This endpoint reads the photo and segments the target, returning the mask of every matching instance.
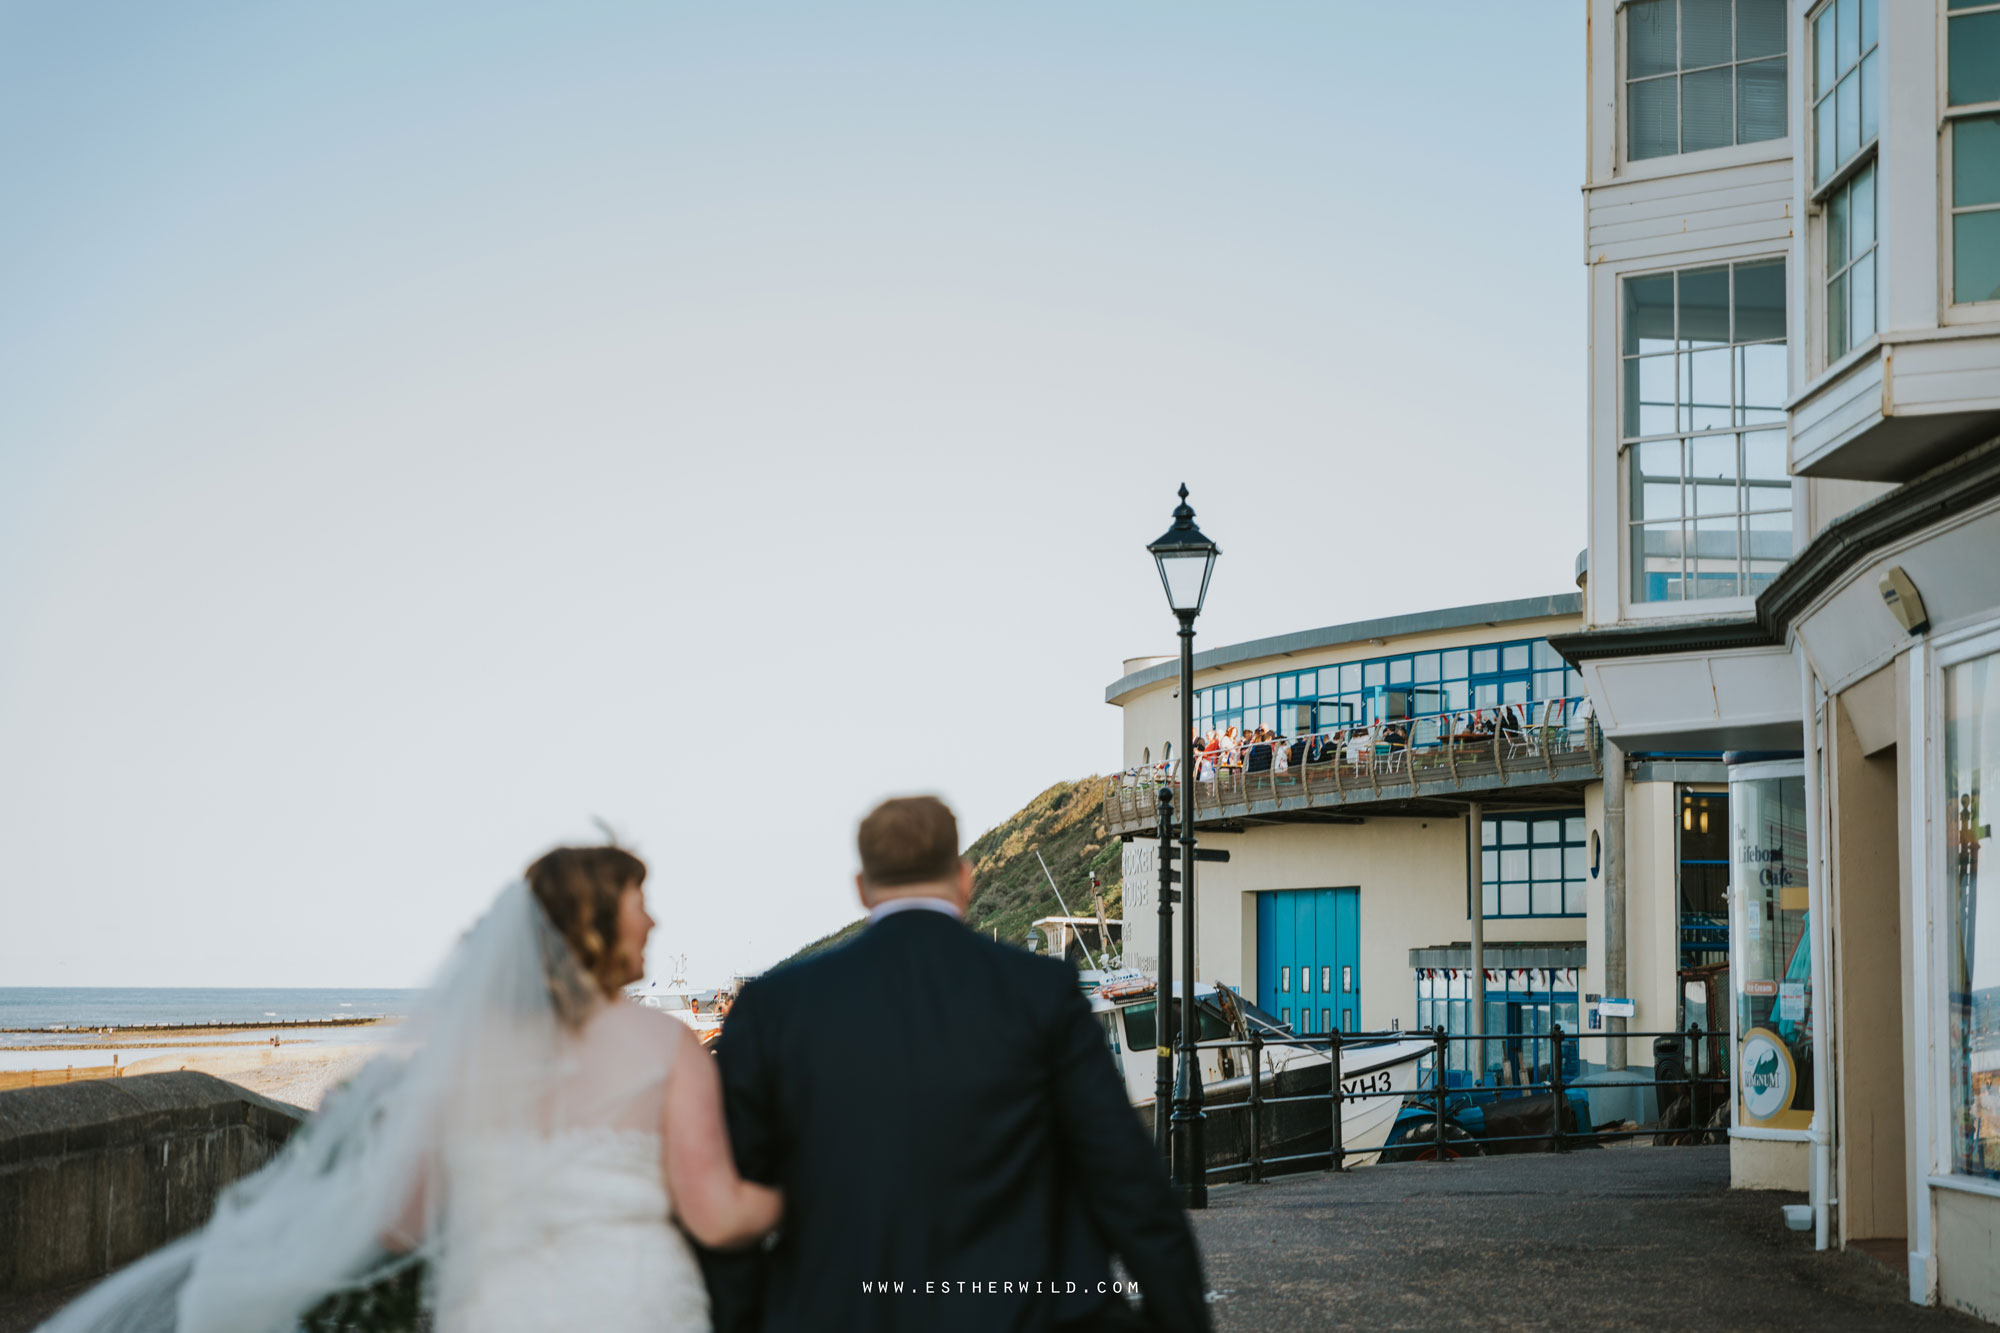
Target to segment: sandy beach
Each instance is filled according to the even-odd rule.
[[[75,1079],[117,1077],[186,1070],[211,1074],[270,1098],[315,1111],[330,1090],[352,1075],[370,1058],[385,1051],[394,1022],[345,1025],[338,1029],[250,1029],[178,1028],[66,1034],[61,1043],[0,1044],[0,1089],[43,1085]]]
[[[218,1052],[193,1052],[184,1056],[166,1055],[137,1061],[125,1069],[128,1076],[184,1069],[211,1074],[269,1098],[316,1111],[328,1092],[358,1071],[365,1062],[386,1049],[380,1042],[354,1045],[265,1046]]]

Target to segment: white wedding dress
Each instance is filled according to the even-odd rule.
[[[686,1240],[668,1221],[668,1199],[660,1177],[660,1138],[647,1130],[575,1129],[539,1139],[497,1139],[460,1148],[452,1156],[474,1159],[498,1153],[511,1171],[525,1164],[548,1180],[549,1194],[529,1216],[475,1190],[452,1206],[487,1210],[485,1224],[468,1228],[472,1247],[439,1274],[437,1333],[561,1333],[582,1328],[598,1333],[659,1333],[709,1329],[708,1302],[699,1267]],[[493,1164],[473,1162],[472,1179],[493,1179],[502,1174]]]
[[[581,1035],[565,1042],[550,1127],[476,1132],[442,1151],[443,1229],[458,1239],[436,1272],[437,1333],[561,1333],[578,1328],[600,1333],[674,1333],[709,1329],[707,1293],[691,1246],[670,1220],[671,1202],[663,1176],[660,1105],[671,1047],[659,1027],[675,1020],[622,1002],[600,1011]]]
[[[106,1279],[43,1325],[42,1333],[268,1333],[292,1328],[327,1300],[361,1300],[421,1263],[423,1299],[439,1333],[708,1333],[707,1294],[691,1246],[675,1225],[662,1163],[661,1116],[667,1075],[685,1040],[666,1015],[600,996],[524,884],[512,885],[459,944],[393,1051],[375,1059],[327,1102],[264,1169],[225,1190],[208,1224]]]

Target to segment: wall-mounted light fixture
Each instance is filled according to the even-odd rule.
[[[1878,583],[1878,589],[1884,601],[1901,626],[1911,635],[1924,634],[1929,628],[1929,618],[1921,596],[1901,566],[1890,566],[1882,575]]]

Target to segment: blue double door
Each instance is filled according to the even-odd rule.
[[[1353,1032],[1361,1029],[1358,888],[1264,891],[1257,894],[1257,1003],[1303,1033]]]

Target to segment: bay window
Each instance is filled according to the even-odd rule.
[[[1878,0],[1830,0],[1815,13],[1811,22],[1813,65],[1814,184],[1821,187],[1877,140],[1880,96],[1878,34]]]
[[[1622,435],[1630,482],[1631,601],[1654,602],[1755,595],[1792,555],[1791,498],[1784,425],[1787,384],[1784,260],[1763,260],[1624,278]]]
[[[1825,212],[1825,290],[1828,361],[1834,360],[1876,333],[1876,240],[1876,165],[1872,162],[1839,186],[1827,197]]]
[[[1625,8],[1625,75],[1627,158],[1639,160],[1785,137],[1786,50],[1784,0],[1639,0]]]
[[[1949,0],[1946,28],[1946,151],[1949,162],[1949,226],[1951,302],[1957,305],[2000,300],[2000,4],[1978,0]]]
[[[1877,170],[1875,160],[1881,98],[1878,0],[1829,0],[1813,14],[1810,24],[1813,66],[1813,135],[1812,178],[1822,214],[1825,362],[1832,363],[1877,332],[1876,193]]]

